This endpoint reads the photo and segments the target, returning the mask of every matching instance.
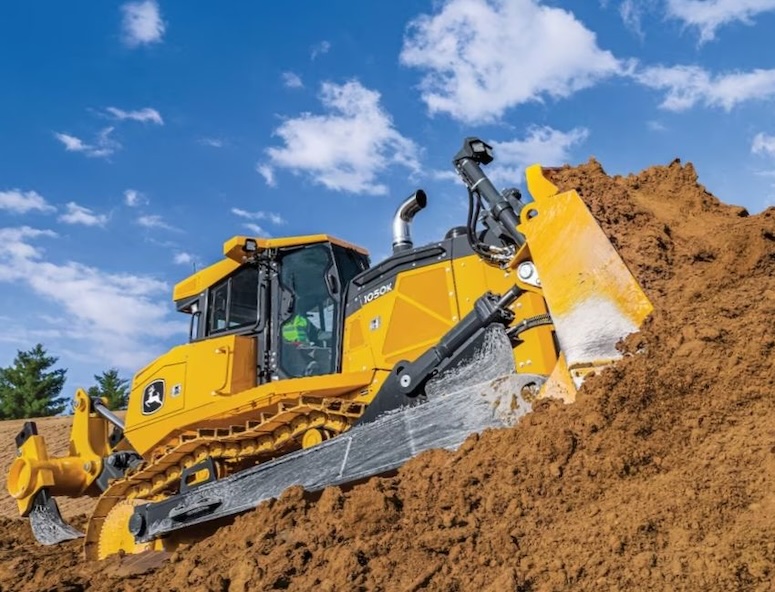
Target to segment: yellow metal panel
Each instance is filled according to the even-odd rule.
[[[360,319],[361,326],[365,333],[365,339],[369,347],[356,350],[352,352],[345,352],[346,368],[353,371],[363,370],[371,360],[371,367],[388,369],[392,366],[385,361],[382,352],[382,345],[385,339],[386,332],[391,325],[392,321],[391,317],[395,301],[395,289],[361,307],[355,315]]]
[[[349,316],[345,321],[344,344],[342,367],[342,372],[364,371],[375,367],[374,361],[372,331],[380,330],[378,326],[369,326],[361,310]]]
[[[452,265],[454,284],[461,318],[468,314],[473,308],[476,300],[488,290],[500,295],[513,286],[515,275],[512,271],[505,271],[492,265],[487,265],[478,255],[472,254],[471,255],[453,260]]]
[[[256,342],[254,338],[250,337],[236,336],[232,345],[232,354],[230,384],[228,390],[220,394],[235,394],[254,387],[256,385],[257,363]]]
[[[354,318],[351,316],[348,320],[344,335],[345,335],[345,351],[350,351],[359,348],[365,344],[360,316]]]
[[[542,167],[538,164],[534,164],[527,167],[525,171],[528,190],[535,200],[541,200],[555,195],[559,192],[558,187],[545,178]]]
[[[138,425],[183,408],[187,392],[185,381],[185,371],[190,345],[176,347],[158,358],[151,364],[135,375],[130,393],[126,417],[127,425],[133,424]],[[143,414],[143,404],[142,400],[144,389],[155,380],[165,380],[165,393],[164,402],[160,410],[152,415],[147,416]],[[181,393],[175,397],[170,396],[174,386],[181,384]]]
[[[448,320],[444,320],[433,314],[427,309],[419,307],[416,302],[398,296],[396,300],[392,311],[391,322],[386,334],[382,350],[383,359],[391,366],[402,359],[412,360],[421,354],[431,345],[436,343],[440,337],[450,329],[453,323]]]
[[[523,209],[519,229],[527,238],[531,254],[539,275],[544,296],[552,316],[560,344],[571,370],[580,365],[598,365],[619,357],[614,345],[628,334],[637,331],[652,309],[652,305],[577,193],[572,191],[543,199],[538,199]]]
[[[364,327],[368,327],[367,340],[372,344],[376,367],[388,369],[401,359],[414,360],[458,321],[458,315],[454,295],[454,287],[450,266],[445,261],[437,264],[403,272],[393,279],[393,289],[365,304],[360,311]]]
[[[454,303],[454,295],[449,280],[447,266],[432,265],[413,272],[405,272],[399,276],[398,296],[419,307],[446,324],[452,318],[452,307]]]
[[[127,410],[125,434],[136,450],[143,454],[179,427],[179,414],[211,404],[214,398],[228,396],[251,388],[255,385],[256,367],[255,342],[252,338],[234,335],[228,335],[174,348],[137,374],[134,379]],[[145,388],[155,380],[165,380],[164,404],[157,411],[149,415],[144,414],[142,397]]]
[[[173,300],[176,301],[198,295],[205,290],[222,279],[229,275],[239,267],[240,263],[231,259],[224,259],[213,264],[197,272],[175,285],[173,292]]]

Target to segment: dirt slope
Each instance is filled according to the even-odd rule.
[[[625,178],[609,178],[595,161],[553,173],[562,188],[577,188],[655,303],[655,312],[641,333],[623,345],[628,354],[617,367],[589,380],[574,406],[545,402],[515,429],[490,432],[468,441],[458,452],[429,452],[408,463],[394,478],[372,480],[345,492],[333,487],[313,501],[295,489],[218,531],[217,535],[173,555],[171,561],[150,575],[117,578],[123,562],[117,559],[102,565],[78,565],[76,545],[40,552],[14,520],[0,523],[0,590],[408,590],[460,591],[617,590],[770,590],[775,588],[775,394],[772,384],[775,351],[775,208],[753,217],[740,208],[724,205],[698,185],[693,167],[676,162]]]

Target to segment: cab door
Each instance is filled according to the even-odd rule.
[[[273,332],[275,359],[274,373],[277,378],[292,378],[335,373],[337,363],[342,285],[333,257],[331,244],[326,242],[278,250],[276,257],[277,264],[273,292],[271,317],[275,328]]]

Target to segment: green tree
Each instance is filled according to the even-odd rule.
[[[129,392],[128,386],[129,381],[120,377],[117,369],[112,368],[98,375],[93,376],[98,384],[87,389],[89,397],[103,397],[107,399],[107,406],[112,410],[123,409],[127,408]]]
[[[60,414],[66,408],[66,403],[59,396],[65,382],[66,369],[48,370],[58,362],[58,357],[49,356],[41,343],[27,351],[19,350],[11,366],[0,369],[0,418],[13,419],[50,416]]]

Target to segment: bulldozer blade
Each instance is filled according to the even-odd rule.
[[[523,210],[520,230],[527,238],[531,255],[567,366],[576,388],[580,386],[587,372],[610,364],[621,356],[615,345],[622,339],[637,330],[654,308],[638,283],[577,193],[572,191],[550,196],[539,193],[534,201]]]
[[[45,488],[40,490],[35,497],[29,517],[32,532],[37,541],[44,545],[54,545],[65,541],[79,538],[85,536],[81,532],[64,522],[55,499],[49,495]]]
[[[163,501],[138,506],[129,524],[138,543],[147,542],[174,531],[252,509],[263,501],[279,496],[288,487],[299,485],[312,492],[392,471],[423,451],[435,448],[456,449],[469,435],[493,428],[511,426],[532,407],[521,395],[522,390],[540,387],[544,379],[541,375],[515,374],[512,345],[500,325],[487,329],[480,348],[464,363],[448,370],[427,384],[423,402],[389,411],[369,423],[359,424],[347,432],[311,448],[301,450],[235,474],[222,480],[208,482]]]

